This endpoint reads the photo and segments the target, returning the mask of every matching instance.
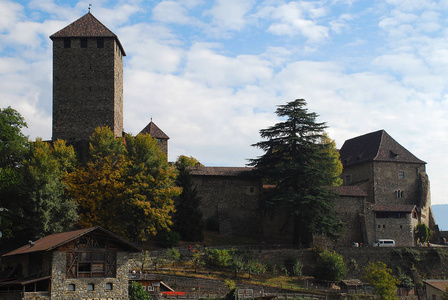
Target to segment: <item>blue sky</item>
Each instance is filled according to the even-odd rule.
[[[20,1],[0,0],[0,107],[12,106],[24,116],[29,126],[25,132],[32,138],[51,139],[52,73],[52,45],[49,36],[87,13],[90,2],[92,13],[118,36],[127,54],[124,60],[124,130],[137,134],[152,119],[169,137],[169,160],[173,161],[181,154],[194,156],[207,166],[242,166],[261,153],[250,145],[260,140],[259,130],[275,124],[278,120],[274,113],[276,106],[298,98],[306,98],[309,110],[319,114],[319,121],[327,122],[329,134],[340,148],[346,139],[383,129],[419,158],[427,162],[427,169],[431,182],[432,204],[448,203],[447,169],[448,129],[448,1],[403,0],[373,1],[339,0],[317,1],[244,0],[124,1],[62,1],[46,0]]]

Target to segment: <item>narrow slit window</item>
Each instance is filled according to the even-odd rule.
[[[71,48],[71,39],[69,38],[64,38],[64,48]]]
[[[80,47],[83,48],[87,48],[87,38],[81,38],[80,41]]]

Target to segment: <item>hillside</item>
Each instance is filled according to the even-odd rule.
[[[439,205],[432,205],[433,212],[435,216],[435,218],[440,230],[448,231],[448,204],[443,204]]]

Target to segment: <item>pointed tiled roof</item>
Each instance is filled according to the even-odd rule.
[[[151,137],[159,139],[164,139],[168,140],[169,138],[162,130],[151,121],[139,134],[147,134],[151,135]]]
[[[191,166],[190,171],[193,176],[243,176],[250,175],[249,171],[250,172],[253,168],[249,167],[210,167],[200,166],[198,167],[192,167]]]
[[[350,139],[346,141],[340,150],[340,158],[344,166],[348,166],[371,161],[394,162],[419,163],[425,164],[426,163],[416,157],[392,138],[387,132],[383,130],[374,132]]]
[[[133,251],[140,251],[140,248],[133,244],[120,237],[109,231],[101,227],[98,226],[89,228],[66,232],[50,235],[40,239],[31,244],[26,245],[19,248],[3,255],[4,256],[8,256],[24,254],[33,252],[46,251],[50,251],[55,249],[62,245],[74,240],[79,237],[95,231],[100,234],[108,237],[123,245],[124,247]]]
[[[127,56],[117,36],[105,26],[89,12],[83,16],[69,25],[50,36],[51,39],[57,38],[72,37],[108,37],[115,38],[122,52],[123,56]]]

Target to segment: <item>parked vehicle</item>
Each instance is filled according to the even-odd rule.
[[[375,247],[395,247],[395,241],[391,239],[381,239],[379,240],[372,245]]]

